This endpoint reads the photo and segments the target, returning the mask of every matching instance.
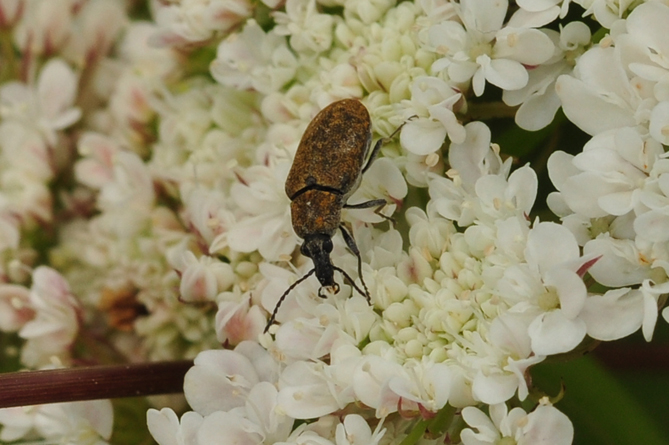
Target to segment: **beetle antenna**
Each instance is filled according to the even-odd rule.
[[[360,274],[361,281],[364,287],[364,292],[358,287],[350,276],[343,270],[337,266],[333,266],[333,269],[339,271],[347,280],[350,284],[360,295],[364,296],[370,306],[371,304],[371,297],[362,277]]]
[[[288,288],[282,295],[279,299],[273,311],[263,332],[263,333],[267,333],[270,327],[274,324],[277,313],[280,306],[289,293],[298,285],[305,280],[315,272],[315,267],[307,273],[290,286]]]

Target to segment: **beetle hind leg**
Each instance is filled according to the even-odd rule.
[[[381,211],[389,202],[384,199],[375,199],[356,204],[346,204],[342,207],[349,209],[365,209],[375,207],[374,213],[386,220],[390,222],[394,228],[396,221],[391,217],[384,215]]]

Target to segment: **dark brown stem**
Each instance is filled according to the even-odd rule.
[[[183,381],[185,373],[194,364],[191,360],[160,362],[106,366],[99,366],[51,370],[31,371],[0,374],[0,408],[64,402],[177,393],[183,392]]]

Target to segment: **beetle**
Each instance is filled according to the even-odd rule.
[[[343,99],[330,104],[319,112],[308,125],[301,139],[285,184],[285,191],[291,202],[291,218],[294,231],[304,241],[299,251],[313,260],[314,267],[289,287],[282,295],[269,319],[264,331],[267,332],[275,320],[279,308],[286,296],[298,285],[314,273],[321,284],[318,295],[324,299],[323,289],[336,293],[340,290],[334,278],[334,271],[340,272],[358,293],[365,297],[371,306],[371,297],[362,276],[362,258],[352,236],[341,222],[342,208],[359,209],[377,207],[377,212],[388,203],[382,198],[349,205],[348,199],[359,187],[363,175],[374,161],[382,145],[395,136],[402,126],[398,127],[389,137],[378,140],[368,157],[372,139],[371,118],[365,106],[357,99]],[[332,239],[338,228],[341,232],[347,246],[358,259],[358,272],[364,291],[359,288],[345,271],[332,264],[330,257],[333,248]]]

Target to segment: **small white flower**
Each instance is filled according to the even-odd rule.
[[[612,287],[628,286],[638,284],[649,277],[650,269],[650,263],[635,244],[634,240],[626,239],[617,239],[608,234],[602,234],[595,239],[587,242],[583,248],[584,255],[599,257],[598,261],[589,269],[589,273],[601,284]]]
[[[633,128],[621,128],[605,131],[596,135],[584,146],[583,151],[571,159],[571,166],[566,161],[566,157],[549,163],[549,169],[556,185],[566,203],[575,213],[591,218],[601,217],[609,215],[622,216],[636,208],[639,204],[645,183],[658,157],[662,152],[662,146],[650,140],[643,140]]]
[[[448,365],[441,363],[434,363],[427,361],[423,361],[419,363],[411,362],[405,364],[404,368],[406,372],[392,377],[388,380],[387,385],[391,391],[401,397],[403,406],[413,402],[430,412],[437,412],[445,406],[449,398],[451,386],[451,371]]]
[[[619,33],[612,32],[616,47],[619,49],[622,61],[628,66],[630,71],[644,79],[660,83],[667,75],[669,71],[669,64],[667,60],[669,53],[669,48],[663,38],[664,23],[669,19],[669,7],[661,2],[646,2],[635,8],[626,20],[618,23],[624,25],[624,30]],[[656,96],[657,100],[662,101],[668,98]]]
[[[370,407],[375,409],[377,417],[384,417],[398,410],[398,404],[400,400],[400,395],[390,389],[388,385],[393,377],[407,378],[406,372],[400,364],[380,356],[374,355],[367,355],[360,360],[355,368],[351,377],[353,384],[353,389],[355,394],[355,398]]]
[[[508,267],[504,272],[504,276],[497,284],[500,294],[510,302],[512,311],[533,313],[536,317],[530,322],[528,329],[533,351],[539,355],[548,355],[569,351],[578,345],[586,334],[587,326],[584,320],[579,316],[584,307],[587,295],[586,287],[578,273],[579,269],[589,262],[593,258],[580,256],[578,244],[569,230],[554,223],[538,223],[529,231],[524,255],[527,264]]]
[[[110,400],[95,400],[89,401],[50,404],[29,407],[7,408],[0,410],[0,422],[3,426],[0,440],[7,441],[14,441],[18,439],[30,439],[34,438],[35,433],[50,442],[77,445],[104,445],[111,438],[113,423],[113,408]]]
[[[114,176],[114,160],[121,149],[114,140],[98,133],[86,133],[81,136],[78,145],[78,151],[83,158],[77,161],[74,166],[75,174],[78,181],[92,188],[99,189],[113,180]]]
[[[228,290],[232,285],[234,281],[234,273],[230,264],[222,262],[216,258],[205,255],[201,255],[198,259],[192,251],[184,251],[181,257],[181,264],[176,268],[181,272],[180,295],[183,300],[187,302],[193,302],[214,301],[215,297],[221,292]]]
[[[334,23],[334,19],[332,15],[318,13],[316,6],[316,0],[287,0],[285,6],[285,12],[275,12],[274,17],[276,24],[273,30],[277,35],[286,36],[290,36],[289,42],[292,49],[297,52],[302,53],[317,53],[325,51],[329,49],[332,43],[332,30]]]
[[[84,3],[77,14],[70,30],[75,38],[67,40],[63,53],[71,60],[75,61],[81,66],[85,66],[100,59],[106,55],[126,23],[127,18],[124,6],[113,0],[98,0]]]
[[[0,440],[10,442],[23,438],[34,431],[35,413],[38,407],[15,407],[13,408],[6,408],[0,409],[0,424],[2,424],[2,429],[0,432]]]
[[[226,32],[252,14],[252,3],[248,0],[186,0],[178,3],[159,5],[156,14],[156,21],[161,29],[151,40],[162,45],[180,45],[189,43],[206,41],[220,32]]]
[[[489,128],[481,122],[471,122],[465,127],[467,136],[463,143],[450,145],[449,160],[452,168],[446,173],[454,179],[433,176],[429,182],[431,200],[429,211],[435,211],[442,216],[455,222],[462,227],[470,226],[476,219],[492,225],[494,220],[528,213],[534,201],[537,187],[536,174],[527,167],[519,169],[506,179],[511,165],[508,161],[502,162],[498,149],[494,149],[490,142],[491,134]]]
[[[247,89],[251,87],[266,94],[278,90],[295,76],[297,62],[295,57],[288,48],[284,37],[273,32],[265,33],[254,20],[248,20],[241,33],[231,35],[220,43],[217,50],[217,57],[211,64],[210,70],[213,77],[222,84],[240,89]]]
[[[210,350],[201,352],[196,358],[193,366],[187,373],[184,379],[184,392],[189,404],[194,410],[203,415],[208,415],[217,411],[227,411],[237,407],[244,406],[249,392],[258,382],[271,375],[271,368],[263,370],[257,366],[268,365],[268,359],[257,356],[257,352],[246,350],[250,348],[245,343],[241,343],[235,350]]]
[[[15,31],[15,38],[19,47],[24,54],[43,54],[50,55],[60,50],[72,35],[72,22],[75,9],[76,0],[40,0],[27,2],[23,0],[23,4],[25,9]]]
[[[150,213],[153,208],[155,197],[153,181],[147,166],[136,153],[120,151],[113,157],[113,180],[106,183],[100,190],[97,202],[98,207],[104,212],[100,220],[112,231],[123,237],[130,237],[145,227],[150,217]]]
[[[11,284],[0,284],[0,329],[4,332],[14,332],[20,329],[36,315],[30,304],[29,290],[22,286]]]
[[[458,143],[452,144],[449,150],[449,164],[456,171],[458,176],[462,181],[462,187],[468,191],[474,191],[477,181],[482,177],[488,175],[497,175],[504,176],[508,175],[510,167],[507,162],[503,163],[499,155],[499,151],[494,149],[491,145],[491,133],[489,128],[484,123],[475,121],[470,123],[465,127],[466,133],[466,137],[462,142]]]
[[[591,42],[591,34],[589,28],[582,22],[570,22],[561,28],[559,35],[554,31],[550,30],[543,31],[554,42],[556,49],[556,54],[539,66],[534,66],[528,69],[529,78],[526,86],[517,90],[504,90],[503,95],[503,100],[507,105],[514,106],[520,105],[515,117],[515,121],[521,128],[532,131],[536,131],[550,124],[561,104],[555,89],[556,80],[560,75],[571,73],[573,66],[573,60],[580,55]]]
[[[348,403],[353,402],[352,397],[345,400],[339,400],[333,393],[334,387],[330,383],[323,371],[325,364],[317,362],[297,361],[284,368],[279,381],[278,404],[283,412],[296,419],[310,419],[320,417],[334,412],[342,408]]]
[[[27,340],[22,349],[22,361],[26,366],[35,367],[50,364],[54,358],[64,361],[68,361],[71,347],[79,328],[79,317],[80,305],[71,293],[69,286],[63,277],[54,270],[43,265],[33,271],[33,282],[30,292],[30,306],[35,312],[35,317],[23,326],[19,332],[19,336]]]
[[[436,151],[444,144],[447,134],[453,143],[462,143],[466,135],[463,126],[457,119],[453,110],[463,98],[460,93],[441,79],[434,77],[422,76],[415,79],[411,85],[411,100],[401,101],[404,109],[403,115],[406,121],[400,133],[400,141],[403,147],[412,153],[420,155],[427,155]]]
[[[256,250],[267,260],[272,261],[278,260],[284,255],[289,255],[295,248],[297,240],[291,225],[289,200],[285,193],[285,181],[288,171],[288,163],[283,163],[272,168],[261,165],[252,166],[239,176],[244,180],[233,184],[230,193],[231,198],[236,203],[240,210],[235,221],[229,229],[227,240],[231,249],[241,252],[252,252]]]
[[[571,0],[518,0],[518,6],[522,9],[514,14],[514,18],[522,14],[525,17],[534,21],[538,21],[537,27],[554,21],[558,16],[562,19],[566,16],[568,9]]]
[[[369,25],[382,18],[383,14],[390,8],[396,4],[397,0],[374,0],[362,2],[355,0],[344,0],[344,5],[346,13],[353,14],[360,18],[363,23]]]
[[[55,145],[57,138],[57,131],[67,128],[81,118],[81,110],[73,105],[76,98],[78,77],[63,59],[51,59],[42,68],[34,88],[18,82],[10,82],[3,85],[0,89],[0,115],[5,119],[16,119],[28,126],[32,126],[43,134],[47,142],[51,145]]]
[[[359,79],[359,75],[355,68],[348,62],[335,64],[335,62],[321,61],[323,71],[320,76],[320,85],[314,86],[311,95],[313,102],[318,105],[319,109],[324,108],[335,101],[348,98],[360,98],[363,94],[363,89]]]
[[[259,425],[242,416],[236,411],[216,411],[204,417],[204,418],[197,432],[197,444],[202,444],[225,443],[233,444],[237,443],[242,444],[260,444],[263,440],[263,432]],[[223,437],[225,442],[220,442]]]
[[[116,95],[123,89],[122,84],[128,81],[124,78],[129,75],[143,77],[147,84],[155,77],[168,79],[182,68],[178,65],[182,62],[179,52],[169,47],[157,47],[151,44],[151,36],[159,31],[156,23],[140,21],[127,24],[124,37],[119,44],[118,50],[123,60],[130,63],[129,67],[125,69],[123,77],[115,79],[114,86],[116,90],[111,99],[117,99]]]
[[[655,103],[654,99],[643,97],[631,82],[614,48],[610,47],[606,48],[600,46],[589,49],[578,59],[573,76],[563,75],[557,79],[556,89],[566,116],[583,131],[593,136],[604,131],[627,127],[634,127],[638,124],[647,125],[649,108]]]
[[[218,310],[216,316],[216,331],[218,340],[223,344],[227,344],[234,346],[245,340],[256,340],[263,331],[267,322],[266,318],[260,306],[251,304],[250,297],[247,296],[239,302],[227,301],[223,301],[218,304]]]
[[[649,133],[655,140],[665,145],[669,145],[669,101],[664,101],[656,105],[651,112],[649,123]]]
[[[197,432],[203,421],[203,416],[195,412],[191,411],[184,414],[180,421],[172,409],[168,408],[164,408],[159,411],[155,409],[149,409],[147,412],[147,423],[149,431],[159,445],[198,445],[196,437]]]
[[[554,46],[550,39],[539,30],[523,28],[502,27],[508,7],[506,0],[493,3],[477,0],[468,0],[460,3],[459,14],[463,24],[453,21],[445,21],[430,28],[429,33],[430,42],[437,52],[444,56],[432,65],[432,71],[439,72],[445,70],[452,81],[459,83],[467,83],[471,80],[473,91],[478,96],[483,94],[486,81],[506,90],[514,90],[522,88],[527,84],[528,74],[523,65],[538,65],[549,59],[553,54]]]
[[[6,249],[18,249],[19,243],[21,237],[19,229],[19,222],[15,216],[8,212],[0,211],[0,253]],[[4,200],[0,194],[0,208],[5,207]]]
[[[196,188],[190,193],[183,191],[182,194],[186,203],[186,214],[182,217],[193,226],[193,230],[209,247],[209,253],[214,254],[227,248],[227,232],[234,221],[234,217],[231,211],[226,207],[226,196],[219,190],[205,190],[201,188]]]
[[[377,199],[385,199],[391,203],[401,203],[407,194],[408,188],[405,180],[400,170],[396,164],[389,159],[385,158],[380,158],[375,161],[365,173],[360,186],[348,200],[349,205]],[[372,223],[378,223],[384,220],[377,213],[375,208],[369,209],[356,209],[343,212],[343,218],[347,220],[353,216],[357,220]],[[383,209],[383,213],[387,215],[394,213],[394,208],[393,204],[387,204]]]
[[[355,414],[349,414],[344,418],[343,422],[337,425],[335,436],[336,438],[336,445],[378,445],[384,436],[385,429],[380,429],[382,424],[380,421],[375,431],[372,431],[369,425],[362,416]]]
[[[59,440],[64,443],[68,443],[84,445],[100,445],[107,444],[112,434],[113,420],[113,408],[110,400],[86,401],[47,405],[43,405],[37,412],[35,418],[35,427],[44,437]]]
[[[626,0],[574,0],[574,2],[580,5],[586,10],[584,16],[589,15],[593,15],[596,20],[606,28],[611,28],[616,21],[622,19],[627,12],[634,4],[632,1]]]
[[[7,28],[12,27],[21,16],[23,12],[24,0],[0,0],[0,27]]]
[[[462,431],[461,436],[464,445],[476,445],[497,444],[509,440],[519,445],[549,444],[554,445],[568,445],[572,443],[574,432],[573,426],[567,417],[555,408],[549,405],[541,405],[528,414],[521,408],[514,408],[510,412],[505,404],[490,405],[490,418],[478,408],[472,407],[465,407],[462,412],[463,418],[472,429],[467,428]]]
[[[582,312],[580,316],[585,322],[587,326],[587,334],[592,338],[603,341],[613,341],[627,336],[635,332],[642,326],[648,307],[645,301],[647,297],[643,292],[626,288],[609,290],[602,295],[591,295],[587,298]]]
[[[665,282],[657,285],[650,280],[644,280],[640,289],[643,296],[643,311],[642,332],[646,341],[650,342],[652,340],[653,334],[658,316],[658,300],[660,296],[669,292],[669,283]]]

